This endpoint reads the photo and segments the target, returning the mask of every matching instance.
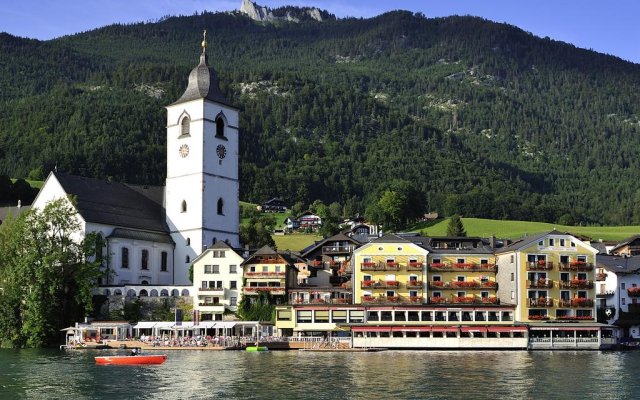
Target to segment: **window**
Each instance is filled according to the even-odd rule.
[[[552,246],[550,247],[554,246],[555,242],[556,241],[552,238],[550,238],[549,241],[549,246]]]
[[[186,238],[186,245],[189,246],[190,246],[190,238]]]
[[[510,257],[510,263],[512,263],[512,265],[515,261],[515,257],[516,256],[512,255]]]
[[[218,116],[216,119],[216,137],[225,137],[224,131],[225,129],[225,122],[222,116]]]
[[[181,212],[184,213],[187,211],[187,204],[185,200],[183,200],[181,204]]]
[[[123,247],[121,253],[121,268],[129,268],[129,249],[125,247]]]
[[[364,321],[364,311],[362,310],[351,310],[349,313],[349,322],[352,323],[363,323]]]
[[[621,303],[622,305],[626,305],[626,298],[621,298]]]
[[[168,268],[167,259],[168,261],[168,253],[164,251],[162,252],[161,253],[161,271],[166,272]]]
[[[208,284],[207,281],[201,281],[201,287],[202,289],[206,289],[208,288]]]
[[[625,288],[625,283],[623,282],[620,284],[621,290],[625,290],[626,286]]]
[[[212,273],[212,265],[205,265],[204,268],[204,272],[205,274],[209,274]]]
[[[237,273],[237,265],[230,265],[229,268],[229,272],[232,273]]]
[[[230,289],[237,289],[237,281],[230,281]]]
[[[346,323],[347,321],[347,311],[345,310],[333,310],[332,313],[332,322],[335,323]]]
[[[312,321],[312,311],[310,310],[298,310],[297,313],[297,322],[300,323],[311,323]]]
[[[286,321],[291,321],[292,316],[292,312],[289,310],[278,310],[277,313],[277,320]]]
[[[219,265],[212,265],[212,273],[217,274],[221,273],[220,272],[219,269]]]
[[[329,310],[316,310],[315,313],[315,322],[318,323],[328,323],[329,321]]]
[[[565,239],[559,239],[560,243],[560,246],[563,247],[565,246]]]
[[[222,284],[223,285],[222,281],[216,281],[216,287],[217,289],[221,289],[223,288]]]
[[[237,304],[237,297],[230,297],[230,306],[236,306]]]
[[[182,119],[181,124],[181,136],[185,136],[190,134],[190,119],[187,117],[186,117]]]
[[[190,256],[187,255],[185,259],[185,263],[190,263]]]
[[[543,241],[542,240],[538,242],[538,246],[543,246]]]
[[[219,215],[223,215],[223,199],[221,198],[219,198],[217,202],[217,214]]]
[[[513,291],[511,291],[511,299],[514,300],[515,298],[515,292]]]
[[[149,252],[145,249],[143,249],[141,253],[141,269],[146,270],[148,269]]]
[[[510,275],[510,280],[512,283],[515,279],[515,274],[512,272]]]
[[[269,268],[267,267],[269,266],[262,266],[262,271],[263,273],[267,273]]]
[[[281,266],[277,265],[279,266],[275,266],[275,272],[277,272],[277,273],[281,272]]]

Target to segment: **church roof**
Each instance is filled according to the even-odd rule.
[[[200,63],[190,72],[187,88],[181,97],[172,104],[177,104],[199,99],[206,99],[235,108],[225,97],[221,92],[219,88],[219,80],[217,74],[213,68],[208,66],[208,57],[206,53],[206,38],[203,42],[203,51],[200,57]]]
[[[150,232],[146,231],[134,230],[123,228],[117,228],[112,231],[112,233],[107,237],[112,238],[120,238],[137,240],[153,242],[162,243],[174,244],[174,243],[171,237],[168,233]]]
[[[125,184],[95,179],[54,172],[55,176],[67,194],[75,197],[78,211],[87,222],[118,226],[122,227],[163,232],[168,232],[164,219],[162,200],[157,197],[162,191],[152,186],[146,193],[142,187],[133,188]]]

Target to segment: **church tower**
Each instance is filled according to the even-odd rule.
[[[174,257],[174,284],[191,284],[188,278],[188,271],[192,261],[203,251],[217,241],[227,241],[233,247],[239,247],[239,182],[238,178],[239,122],[238,109],[231,105],[220,92],[217,74],[208,64],[206,34],[205,30],[199,65],[192,70],[189,76],[188,86],[183,95],[174,103],[167,107],[167,172],[165,192],[166,221],[175,244]]]

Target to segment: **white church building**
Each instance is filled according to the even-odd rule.
[[[232,247],[239,247],[239,190],[238,167],[239,152],[238,109],[232,106],[220,92],[217,74],[208,64],[205,40],[200,62],[191,72],[186,90],[178,100],[167,107],[167,173],[164,187],[140,186],[77,176],[56,172],[50,173],[33,204],[36,209],[55,199],[74,197],[82,230],[80,236],[90,232],[100,232],[107,242],[103,250],[105,274],[100,283],[103,288],[116,287],[167,286],[167,294],[190,295],[188,291],[174,288],[193,285],[189,279],[189,268],[195,258],[218,241],[224,241]]]

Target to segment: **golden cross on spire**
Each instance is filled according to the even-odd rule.
[[[206,51],[207,44],[206,39],[206,35],[207,33],[206,28],[203,32],[203,40],[201,45],[203,50],[203,53],[207,52]]]

